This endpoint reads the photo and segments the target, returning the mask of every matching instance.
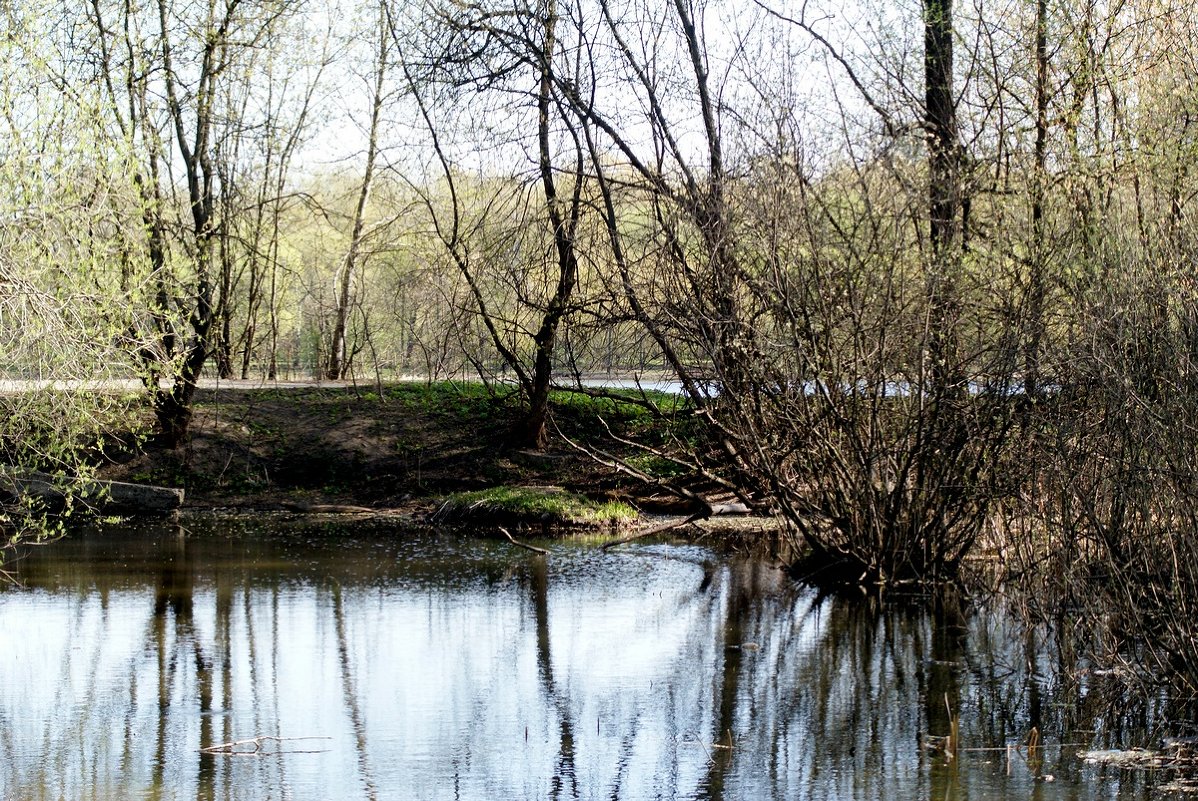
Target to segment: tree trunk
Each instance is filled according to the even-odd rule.
[[[215,316],[219,321],[219,333],[215,342],[214,353],[219,377],[224,381],[234,378],[232,328],[234,279],[233,274],[233,255],[227,226],[221,226],[219,237],[220,277],[220,293]],[[228,214],[229,208],[226,202],[225,213]]]
[[[553,348],[552,343],[547,351],[539,346],[532,373],[532,384],[528,392],[528,411],[517,424],[513,433],[516,441],[521,446],[537,450],[543,450],[548,443],[547,425],[549,405],[549,395],[552,376],[551,354]]]
[[[1044,226],[1044,194],[1047,177],[1046,164],[1048,111],[1047,0],[1037,0],[1035,32],[1035,63],[1036,67],[1034,169],[1031,190],[1032,194],[1031,211],[1032,226],[1031,265],[1029,280],[1028,315],[1028,328],[1024,356],[1024,393],[1027,400],[1033,400],[1039,391],[1040,375],[1039,357],[1044,331],[1045,272],[1046,248]]]
[[[534,339],[536,349],[530,384],[525,389],[529,406],[528,412],[516,428],[517,441],[526,448],[543,449],[547,443],[546,427],[550,386],[552,379],[552,363],[558,331],[577,281],[578,265],[574,244],[581,208],[582,160],[581,148],[577,152],[574,188],[567,214],[562,213],[563,202],[559,195],[553,171],[549,124],[554,79],[552,62],[556,45],[557,0],[546,0],[538,86],[538,136],[539,168],[547,215],[552,228],[558,271],[558,281]]]
[[[960,192],[961,157],[953,89],[953,51],[952,0],[924,0],[925,49],[925,124],[929,155],[929,232],[931,248],[931,264],[926,277],[930,316],[928,353],[934,386],[938,394],[958,381],[956,326],[956,279],[961,257]]]
[[[351,292],[355,269],[359,261],[365,223],[366,209],[372,186],[378,147],[378,131],[383,104],[388,52],[387,44],[389,33],[385,3],[380,3],[378,29],[378,56],[367,147],[366,163],[355,210],[349,247],[337,280],[337,304],[326,373],[327,379],[336,380],[345,378],[349,362],[347,339],[347,332],[351,303]]]
[[[211,277],[212,245],[217,233],[215,223],[213,147],[211,136],[214,123],[214,101],[221,63],[228,43],[220,37],[227,33],[227,18],[207,41],[201,56],[193,117],[183,109],[178,92],[166,0],[158,0],[164,85],[178,154],[185,170],[188,200],[192,221],[191,235],[195,248],[195,290],[190,298],[189,333],[182,360],[169,390],[156,386],[152,387],[159,442],[168,447],[178,447],[187,437],[192,414],[191,403],[202,369],[211,351],[210,338],[215,318]]]
[[[959,171],[958,135],[953,86],[952,0],[925,0],[925,123],[929,147],[929,187],[930,237],[934,256],[942,257],[953,248],[959,237],[958,217],[960,202],[958,187]]]

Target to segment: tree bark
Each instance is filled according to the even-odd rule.
[[[214,125],[216,86],[226,57],[231,16],[223,17],[208,31],[200,57],[192,114],[185,112],[180,96],[171,40],[167,0],[158,0],[161,42],[160,46],[169,120],[174,130],[176,146],[184,169],[192,226],[189,232],[194,248],[195,285],[190,300],[189,335],[172,387],[152,387],[159,441],[166,447],[177,447],[186,439],[192,415],[191,403],[201,372],[210,352],[210,334],[215,319],[211,278],[212,241],[216,235],[212,130]],[[235,3],[226,10],[232,14]]]

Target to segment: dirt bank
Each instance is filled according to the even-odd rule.
[[[596,463],[558,438],[548,451],[536,453],[508,447],[507,433],[519,411],[514,398],[492,395],[477,385],[394,384],[381,389],[340,386],[290,386],[259,388],[235,385],[198,389],[190,442],[175,451],[147,448],[117,453],[103,469],[103,478],[184,488],[189,508],[325,509],[339,507],[402,510],[419,516],[432,510],[444,494],[505,484],[552,484],[594,497],[634,497],[641,505],[664,511],[668,500]],[[595,410],[576,403],[557,406],[555,420],[574,437],[600,432]],[[626,430],[630,418],[609,408],[605,419]]]

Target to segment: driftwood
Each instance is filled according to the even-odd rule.
[[[80,498],[86,503],[111,511],[131,513],[164,513],[176,510],[182,505],[185,492],[181,489],[111,481],[83,480],[70,487],[67,480],[36,471],[0,468],[0,493],[15,498],[31,496],[51,504],[62,504],[70,494]]]

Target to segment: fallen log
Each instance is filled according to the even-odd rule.
[[[739,502],[721,503],[714,503],[704,502],[704,507],[686,517],[672,519],[629,534],[604,544],[601,549],[606,551],[618,546],[694,523],[710,519],[719,516],[746,516],[751,515],[753,511],[748,505]]]
[[[13,500],[31,496],[52,505],[65,503],[68,496],[77,498],[86,504],[113,512],[162,514],[176,510],[183,504],[184,491],[180,489],[130,483],[87,479],[74,481],[35,471],[0,468],[0,492]]]
[[[678,528],[705,518],[705,513],[696,513],[684,518],[677,518],[634,532],[630,534],[608,542],[600,547],[603,551],[644,538]]]

